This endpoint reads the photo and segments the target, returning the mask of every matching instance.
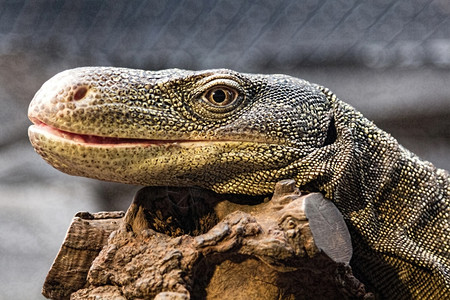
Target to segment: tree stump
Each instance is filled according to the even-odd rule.
[[[47,298],[58,299],[153,299],[368,299],[373,297],[353,275],[349,263],[352,253],[350,236],[341,214],[333,204],[318,193],[301,195],[293,180],[286,180],[278,183],[272,198],[229,195],[220,195],[210,191],[196,188],[147,187],[140,190],[124,216],[119,212],[93,214],[81,213],[76,215],[44,284],[43,293]]]

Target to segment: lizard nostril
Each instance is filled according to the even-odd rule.
[[[73,98],[75,101],[80,100],[85,97],[85,96],[87,92],[87,88],[85,87],[79,87],[75,92],[73,96]]]

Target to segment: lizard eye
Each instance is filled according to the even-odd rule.
[[[231,116],[245,105],[246,101],[246,90],[244,89],[245,81],[226,74],[211,74],[213,75],[200,79],[195,85],[196,87],[192,90],[189,99],[191,99],[190,103],[195,112],[204,118],[215,120],[222,120]]]
[[[203,95],[203,99],[207,101],[216,106],[220,106],[221,107],[226,106],[232,103],[237,99],[239,95],[238,91],[235,90],[228,87],[213,87],[205,92]]]

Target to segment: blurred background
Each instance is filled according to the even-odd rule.
[[[343,100],[351,104],[380,127],[389,132],[403,145],[440,168],[450,169],[450,2],[446,0],[389,0],[367,1],[350,0],[258,1],[225,0],[221,1],[200,0],[180,1],[14,1],[0,0],[0,271],[0,299],[42,299],[40,289],[74,214],[79,211],[125,210],[139,187],[108,183],[68,176],[53,169],[34,152],[27,139],[27,107],[34,94],[47,79],[64,69],[90,65],[118,66],[153,70],[174,67],[191,69],[228,68],[244,72],[271,73],[286,73],[328,86]]]

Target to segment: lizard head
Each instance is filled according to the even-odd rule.
[[[69,174],[105,180],[144,185],[199,186],[212,189],[218,192],[260,194],[272,192],[276,181],[294,177],[308,156],[323,153],[317,151],[334,143],[336,135],[330,98],[317,86],[303,80],[284,75],[267,75],[245,74],[223,69],[200,71],[191,71],[172,69],[157,72],[120,68],[98,67],[84,67],[65,71],[48,80],[36,94],[29,107],[29,118],[35,124],[29,127],[29,135],[32,145],[43,158],[56,168]],[[309,169],[303,184],[315,173]]]

